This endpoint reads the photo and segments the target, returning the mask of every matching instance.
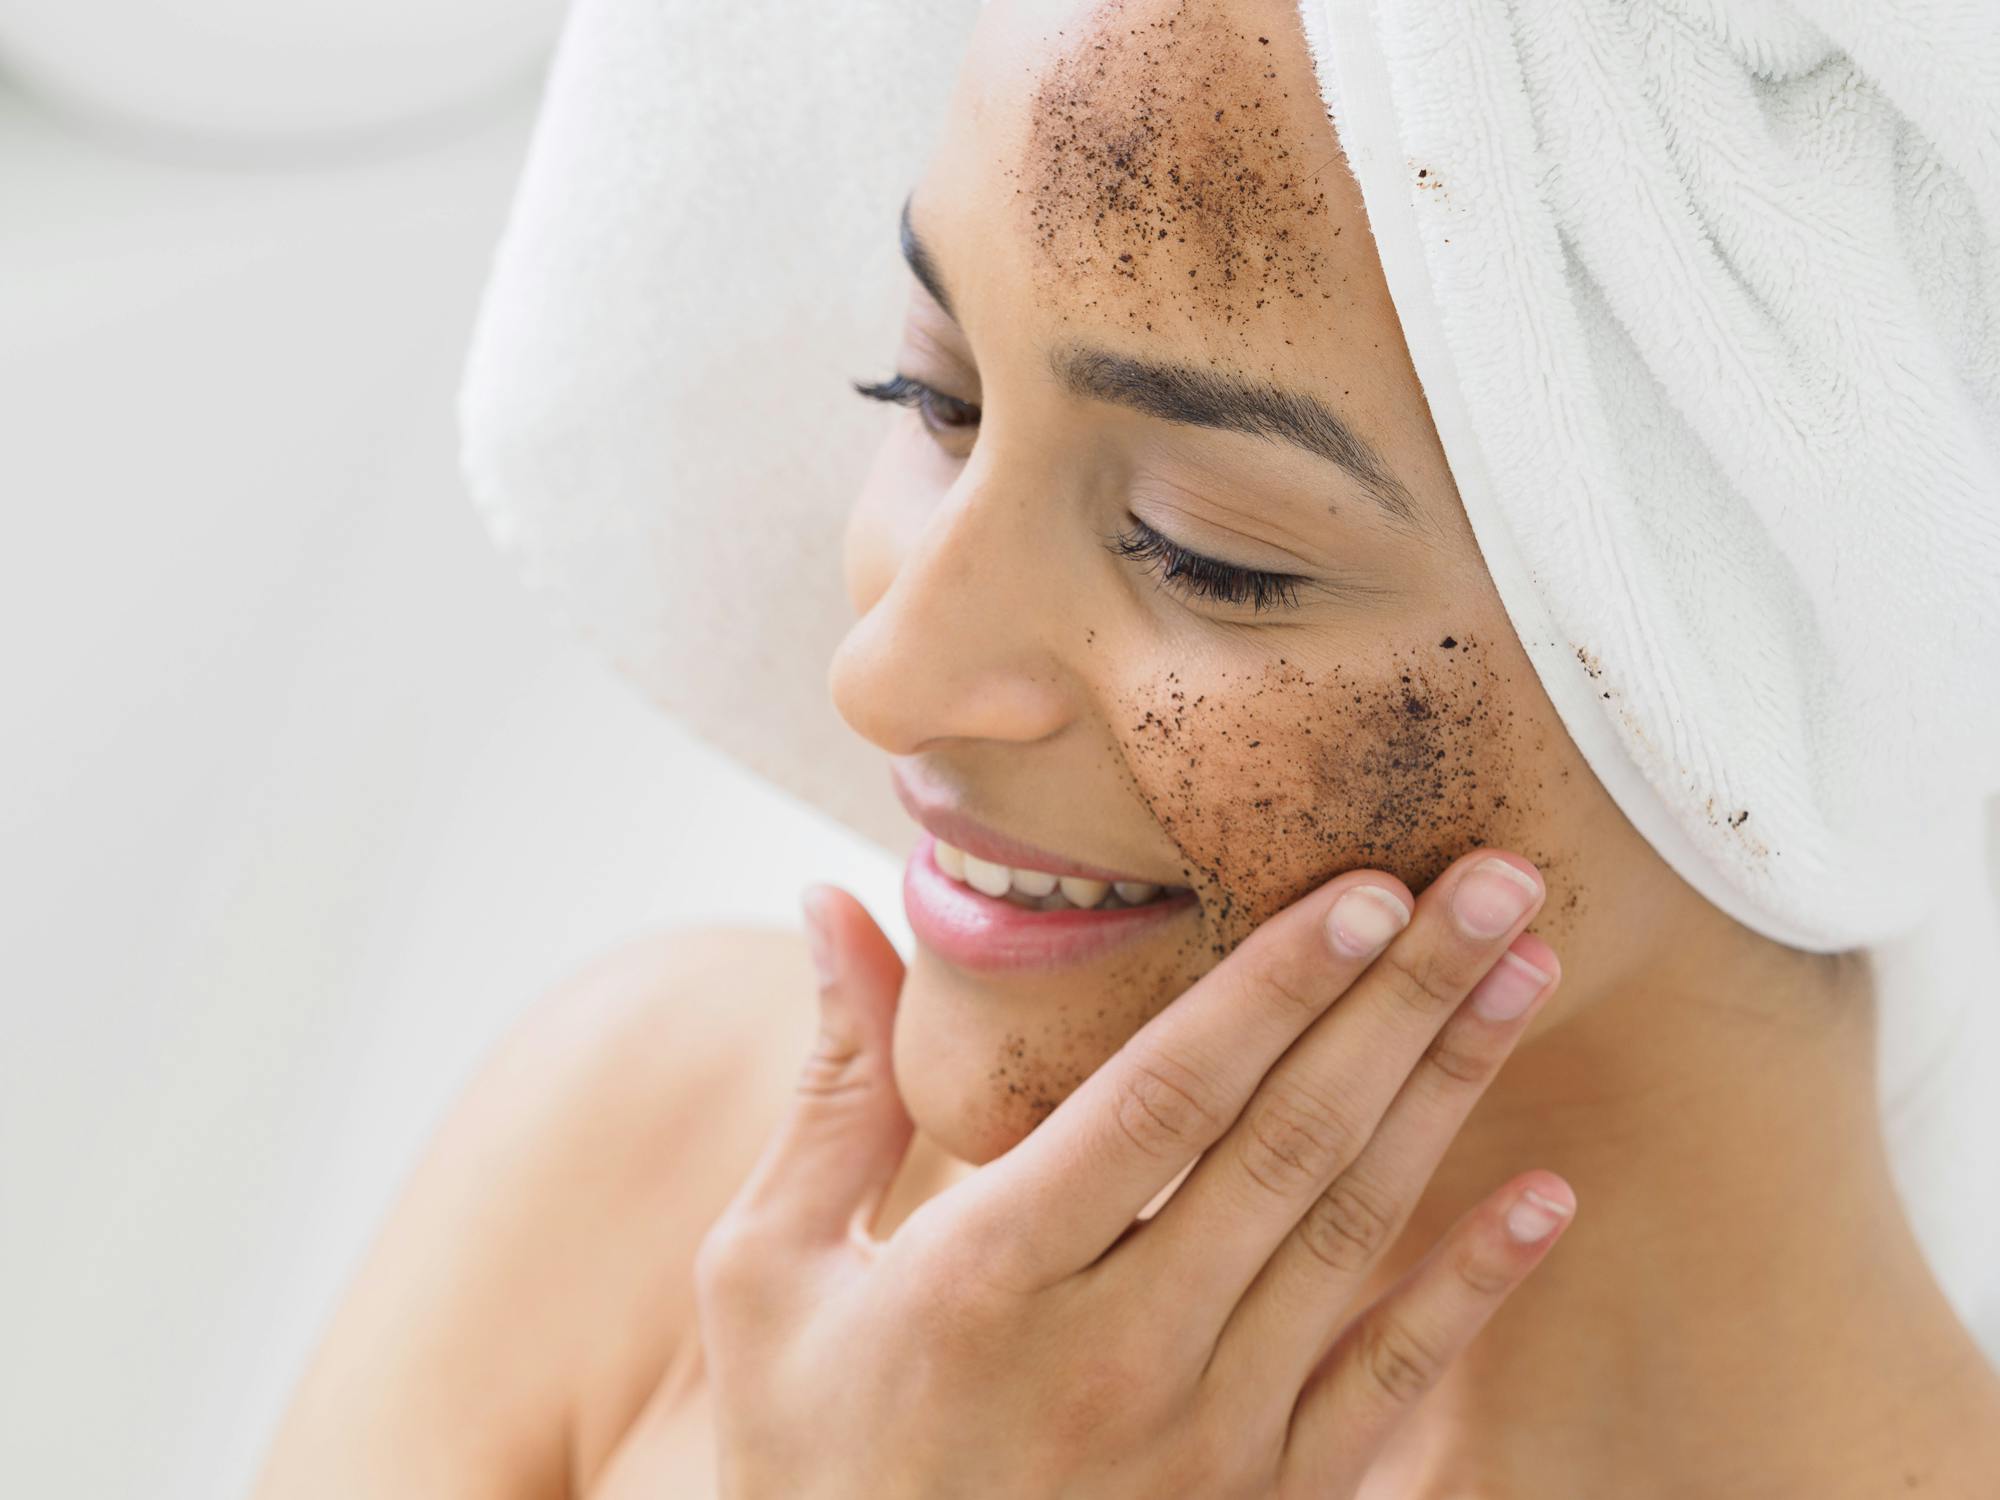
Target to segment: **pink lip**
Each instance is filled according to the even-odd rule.
[[[1082,864],[987,828],[943,802],[927,796],[907,778],[902,767],[892,762],[891,775],[894,791],[913,820],[937,838],[987,862],[1064,876],[1094,879],[1110,883],[1125,882],[1155,884],[1167,889],[1183,889],[1174,883]]]
[[[981,893],[943,873],[933,859],[936,836],[925,833],[908,859],[903,885],[906,912],[916,939],[940,958],[960,968],[983,972],[1045,971],[1086,962],[1153,933],[1195,905],[1192,890],[1143,906],[1108,910],[1083,908],[1039,913]]]

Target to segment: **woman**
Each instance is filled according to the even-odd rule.
[[[1811,954],[1761,936],[1705,900],[1633,829],[1575,750],[1510,625],[1460,505],[1291,7],[1233,0],[1214,7],[1119,4],[1063,17],[992,6],[900,231],[911,291],[896,368],[862,393],[903,407],[850,518],[845,579],[857,615],[829,679],[840,713],[879,749],[924,838],[905,888],[919,944],[908,970],[852,898],[822,890],[810,903],[822,1017],[817,1046],[799,999],[815,981],[798,940],[747,930],[663,938],[614,955],[551,999],[505,1047],[442,1132],[347,1301],[275,1447],[261,1495],[1277,1494],[1406,1497],[1990,1495],[2000,1464],[2000,1381],[1932,1279],[1890,1179],[1874,1103],[1874,994],[1864,954]]]

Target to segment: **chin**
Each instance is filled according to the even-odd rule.
[[[995,1159],[1023,1139],[1148,1020],[1199,977],[1192,944],[1154,945],[1076,970],[1040,974],[976,975],[955,968],[918,946],[902,986],[894,1034],[894,1071],[899,1090],[915,1126],[949,1155],[978,1166]]]

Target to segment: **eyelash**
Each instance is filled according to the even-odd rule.
[[[1130,528],[1105,539],[1118,556],[1141,562],[1158,573],[1160,581],[1185,593],[1231,604],[1249,603],[1254,612],[1296,605],[1300,576],[1239,567],[1186,549],[1133,516]],[[871,382],[854,381],[852,386],[862,397],[915,409],[934,432],[977,427],[982,412],[979,406],[943,394],[922,381],[898,373],[886,380]]]
[[[1295,606],[1302,577],[1239,567],[1187,550],[1134,516],[1131,527],[1109,539],[1113,549],[1119,556],[1139,560],[1158,570],[1162,583],[1175,583],[1185,592],[1234,604],[1249,603],[1254,611]]]
[[[971,428],[978,425],[981,415],[980,406],[948,396],[925,383],[899,373],[886,380],[874,382],[853,382],[854,389],[865,398],[899,405],[916,410],[929,428],[935,431]]]

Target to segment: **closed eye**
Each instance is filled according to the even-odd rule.
[[[1248,603],[1254,611],[1297,606],[1299,585],[1312,581],[1302,576],[1252,569],[1220,561],[1181,546],[1133,516],[1129,528],[1105,540],[1115,554],[1140,561],[1158,573],[1161,582],[1182,592],[1234,604]]]

